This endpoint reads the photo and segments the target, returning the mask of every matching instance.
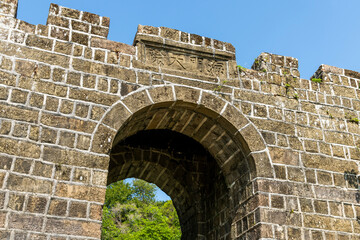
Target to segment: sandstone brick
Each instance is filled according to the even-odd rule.
[[[52,97],[48,97],[46,98],[45,109],[49,111],[57,112],[57,111],[59,107],[59,99],[57,98]]]
[[[75,30],[83,32],[88,33],[90,28],[90,24],[84,23],[85,22],[76,21],[72,21],[72,29]]]
[[[46,234],[39,234],[33,233],[35,234],[30,234],[29,239],[32,240],[46,240],[47,238]]]
[[[85,200],[97,202],[101,203],[104,201],[105,195],[105,188],[92,187],[88,186],[80,185],[73,185],[62,183],[58,183],[56,190],[55,195],[61,197],[67,197],[76,199],[81,200]]]
[[[293,228],[289,227],[288,229],[287,227],[287,231],[288,239],[291,240],[301,239],[302,233],[301,234],[301,229],[297,228]]]
[[[344,204],[344,212],[345,216],[349,218],[353,218],[354,216],[354,211],[352,205],[348,204]]]
[[[94,171],[93,174],[92,180],[92,184],[96,185],[105,186],[107,185],[107,172]]]
[[[113,109],[108,113],[106,115],[103,121],[104,124],[115,129],[119,129],[126,120],[127,119],[130,117],[131,113],[127,110],[123,104],[117,104],[111,108]],[[103,111],[99,112],[102,113],[102,112]],[[95,110],[94,108],[93,111]]]
[[[50,201],[49,209],[48,210],[48,214],[51,215],[60,216],[64,216],[66,215],[67,205],[67,201],[65,200],[58,199],[52,198]]]
[[[52,189],[52,182],[50,181],[28,177],[11,174],[10,173],[7,183],[7,188],[11,190],[19,191],[24,192],[30,192],[35,193],[50,194]]]
[[[75,133],[63,131],[61,131],[60,134],[59,141],[59,145],[70,147],[74,147],[75,141]]]
[[[91,75],[84,75],[83,78],[83,87],[88,88],[93,88],[94,90],[96,83],[96,77]]]
[[[261,211],[262,217],[264,217],[266,219],[272,219],[272,221],[271,222],[276,224],[283,225],[298,226],[299,228],[302,224],[301,222],[301,218],[300,214],[296,213],[288,214],[286,212],[278,211],[272,211],[267,209],[263,209],[265,210]]]
[[[20,90],[15,89],[12,91],[11,98],[11,102],[18,103],[20,103],[25,104],[25,103],[27,100],[28,92]]]
[[[107,49],[113,52],[129,54],[130,55],[134,55],[135,53],[135,49],[133,46],[122,43],[116,42],[110,40],[93,37],[91,41],[91,46],[96,48]]]
[[[329,202],[329,204],[330,214],[334,216],[343,216],[342,208],[342,204],[339,202]]]
[[[273,208],[277,208],[281,209],[284,208],[284,197],[282,196],[272,195],[271,198],[271,207]]]
[[[10,70],[12,70],[13,64],[13,60],[9,59],[10,58],[3,57],[1,63],[1,69]]]
[[[48,114],[43,114],[41,119],[41,123],[48,126],[53,127],[68,129],[78,131],[89,133],[92,133],[95,127],[95,123],[93,122],[81,120],[78,119],[61,116]]]
[[[88,22],[92,24],[97,25],[100,23],[100,17],[98,15],[87,12],[84,12],[82,18],[83,21]]]
[[[16,137],[25,138],[27,135],[29,126],[27,125],[29,124],[15,123],[13,130],[13,131],[12,135]]]
[[[80,202],[76,202],[72,201],[70,205],[69,214],[70,217],[82,218],[86,218],[87,207],[87,203]]]
[[[320,184],[327,185],[331,185],[333,184],[332,175],[332,174],[327,172],[317,171],[317,175],[318,183]]]
[[[80,15],[80,11],[74,9],[64,8],[63,6],[61,13],[62,16],[75,19],[79,19]]]
[[[352,146],[354,141],[352,135],[351,135],[347,133],[341,133],[335,132],[325,131],[325,138],[327,142],[332,143],[347,145]]]
[[[0,88],[0,100],[7,100],[7,99],[9,95],[9,90],[6,88]]]
[[[18,27],[18,29],[27,33],[31,34],[35,33],[35,30],[36,26],[31,24],[24,21],[22,21],[20,20]]]
[[[90,182],[91,172],[88,170],[76,168],[74,172],[74,174],[73,181],[76,182],[88,183]]]
[[[99,50],[95,50],[94,59],[96,61],[106,62],[105,61],[105,51]]]
[[[74,220],[67,220],[55,218],[49,218],[47,221],[45,231],[51,233],[64,234],[68,234],[87,237],[100,238],[100,232],[101,224],[99,223],[90,222]]]
[[[51,37],[61,40],[65,41],[69,41],[70,33],[70,31],[66,29],[55,27],[52,26],[50,29],[50,33]]]
[[[48,36],[49,28],[49,26],[45,25],[38,24],[37,27],[36,34],[38,34],[44,36]]]
[[[293,125],[281,122],[273,121],[269,120],[257,119],[252,118],[251,121],[260,129],[270,131],[278,132],[280,133],[293,135],[295,134],[295,130]]]
[[[66,114],[71,114],[73,112],[74,106],[74,102],[72,101],[67,100],[63,100],[61,101],[60,112]]]
[[[37,216],[21,213],[20,214],[16,213],[12,213],[10,216],[9,221],[9,228],[19,229],[31,231],[37,231],[37,232],[41,231],[42,226],[43,222],[43,217]]]
[[[42,141],[40,142],[50,143],[54,143],[52,144],[56,143],[57,137],[57,131],[56,131],[52,129],[46,128],[42,128],[41,136],[40,140]]]
[[[82,135],[78,135],[77,144],[77,146],[76,147],[80,149],[87,150],[89,149],[91,141],[91,138],[88,136]]]
[[[27,211],[34,213],[44,213],[46,208],[47,203],[47,199],[44,197],[33,196],[29,196],[29,198],[27,204]]]
[[[298,166],[299,164],[299,155],[298,153],[291,150],[292,149],[287,149],[271,147],[272,148],[269,148],[271,158],[273,162],[278,163],[289,165],[293,165]]]
[[[69,72],[67,76],[67,78],[66,82],[69,84],[73,85],[80,86],[81,76],[79,73],[71,72]]]
[[[43,159],[47,161],[59,164],[67,164],[75,166],[84,167],[104,169],[107,169],[108,165],[108,159],[109,158],[100,156],[87,154],[85,153],[76,151],[52,147],[46,147],[45,146],[44,151]]]
[[[65,80],[66,73],[65,70],[58,68],[54,68],[53,72],[53,76],[52,80],[56,82],[64,82]]]
[[[334,159],[336,158],[327,157],[319,155],[308,154],[304,154],[303,156],[302,154],[302,160],[305,167],[321,169],[331,171],[336,171],[334,172],[340,171],[342,172],[347,170],[351,172],[351,169],[356,169],[354,163],[354,162],[344,160]]]
[[[107,37],[108,35],[109,29],[107,28],[102,27],[98,26],[92,26],[91,30],[91,34],[98,35],[98,36]]]
[[[0,169],[9,170],[11,167],[13,160],[12,158],[4,156],[0,156]]]
[[[306,181],[304,179],[304,174],[302,169],[300,168],[291,167],[287,167],[288,179],[292,181],[302,182]]]
[[[100,120],[100,118],[104,115],[105,111],[105,108],[97,106],[93,106],[91,109],[90,118],[93,120]]]
[[[15,160],[14,171],[16,172],[28,174],[32,165],[32,161],[31,160],[23,159],[18,158],[18,159]]]
[[[283,166],[274,165],[275,174],[276,178],[282,179],[286,179],[286,168]]]
[[[95,204],[91,204],[90,207],[90,218],[96,220],[101,220],[102,214],[102,205]]]
[[[15,194],[13,193],[9,195],[9,201],[7,207],[10,209],[17,211],[22,211],[23,209],[24,204],[25,200],[25,195],[19,194]]]
[[[71,53],[73,44],[69,43],[59,42],[61,41],[56,41],[54,49],[55,52],[61,53],[66,55],[70,55]]]
[[[26,45],[31,47],[35,47],[47,50],[51,51],[50,50],[52,49],[53,41],[54,40],[49,39],[34,35],[29,35],[26,40]]]
[[[7,212],[0,211],[0,227],[3,228],[5,227],[6,213]],[[0,237],[3,239],[9,239],[10,237],[10,232],[5,232],[7,231],[0,230]]]
[[[40,132],[40,128],[36,126],[30,126],[29,139],[36,141],[39,139]]]
[[[86,101],[109,106],[116,102],[119,98],[118,96],[104,94],[99,92],[86,90],[76,89],[71,88],[70,91],[70,98],[73,99]]]
[[[15,86],[16,84],[16,75],[1,71],[0,72],[0,76],[2,80],[2,83],[9,86]]]
[[[94,137],[93,140],[93,144],[92,151],[99,153],[104,153],[108,152],[111,147],[112,141],[116,133],[115,131],[102,125],[101,124],[98,128],[97,132]]]
[[[47,25],[51,24],[57,26],[59,26],[65,28],[69,28],[69,20],[65,18],[58,16],[49,15],[47,21]]]
[[[44,163],[39,161],[36,161],[34,166],[32,174],[36,176],[40,176],[48,178],[51,178],[53,170],[53,166],[49,164]]]
[[[69,57],[57,54],[46,52],[41,50],[28,47],[20,47],[9,43],[1,42],[0,45],[0,52],[4,54],[8,54],[19,57],[28,59],[38,61],[52,65],[57,65],[63,67],[68,67],[69,65]],[[21,51],[15,51],[15,49],[19,49],[19,47]]]
[[[3,120],[1,123],[0,134],[4,135],[8,135],[10,133],[12,124],[10,123],[12,122]]]
[[[55,164],[55,174],[54,178],[60,180],[70,181],[71,174],[72,168],[68,166],[65,166],[61,164]]]
[[[63,86],[49,82],[41,81],[38,82],[37,81],[35,86],[37,91],[41,92],[42,93],[53,95],[60,97],[64,97],[67,95],[67,91],[68,87]]]
[[[39,158],[40,156],[40,146],[39,146],[35,144],[23,141],[18,141],[10,139],[8,139],[0,137],[0,152],[5,153],[12,155],[16,155],[22,157]]]
[[[89,36],[87,35],[75,32],[72,33],[72,37],[71,41],[72,41],[79,44],[87,46],[89,42]]]

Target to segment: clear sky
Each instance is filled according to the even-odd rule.
[[[360,0],[258,0],[254,1],[246,0],[183,0],[179,1],[169,0],[159,0],[155,1],[143,0],[132,1],[112,0],[19,0],[18,18],[34,24],[45,24],[49,7],[51,2],[64,6],[94,13],[111,18],[109,39],[125,43],[132,44],[138,24],[157,26],[164,26],[232,43],[236,47],[237,64],[250,68],[255,58],[262,52],[269,52],[298,58],[301,77],[309,79],[321,64],[326,64],[353,70],[360,71],[360,64],[358,58],[360,54],[360,13]]]
[[[267,52],[299,58],[300,77],[309,79],[321,64],[325,64],[360,71],[360,45],[360,0],[249,0],[182,0],[178,1],[170,0],[159,0],[155,1],[145,0],[102,0],[19,0],[18,18],[33,24],[45,24],[49,7],[51,2],[64,6],[94,13],[111,18],[109,39],[125,43],[132,44],[138,24],[168,27],[232,43],[236,49],[237,63],[243,67],[250,68],[255,58],[262,52]]]

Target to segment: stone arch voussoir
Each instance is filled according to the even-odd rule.
[[[264,177],[273,178],[273,173],[271,159],[262,136],[253,123],[252,123],[234,106],[215,93],[195,88],[176,85],[166,85],[142,89],[128,95],[113,105],[104,115],[102,119],[98,124],[92,140],[92,151],[97,153],[108,154],[111,148],[114,144],[115,137],[121,127],[127,122],[131,121],[135,113],[140,115],[141,113],[153,108],[160,108],[179,107],[195,111],[208,117],[213,119],[227,131],[234,136],[233,141],[235,145],[240,145],[246,156],[252,174],[251,178],[258,177]],[[225,162],[220,164],[223,168],[227,164],[234,166],[235,163]],[[215,149],[212,153],[210,148],[211,154],[221,149]],[[195,140],[199,140],[194,137]]]

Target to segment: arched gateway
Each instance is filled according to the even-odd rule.
[[[323,65],[318,69],[311,81],[300,78],[297,59],[263,52],[255,61],[251,70],[236,65],[234,48],[231,44],[165,27],[139,26],[133,46],[107,40],[109,18],[51,4],[47,25],[32,25],[16,18],[17,0],[0,0],[0,239],[92,240],[101,239],[101,219],[106,187],[109,183],[129,177],[136,177],[157,184],[172,198],[179,216],[184,239],[287,239],[356,239],[360,237],[360,219],[359,189],[360,131],[358,118],[360,113],[360,74],[354,71]]]
[[[252,123],[242,114],[228,102],[215,94],[201,90],[182,86],[170,85],[149,88],[131,94],[111,107],[98,126],[92,142],[93,151],[106,154],[110,152],[110,159],[108,183],[131,177],[139,178],[156,184],[172,198],[180,219],[184,239],[207,238],[212,239],[223,238],[229,238],[231,234],[231,226],[247,215],[238,212],[244,202],[253,197],[252,179],[259,177],[273,177],[273,171],[263,139]]]

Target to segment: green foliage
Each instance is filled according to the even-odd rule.
[[[229,81],[225,80],[221,82],[217,87],[213,89],[214,92],[217,93],[215,92],[220,93],[221,92],[224,85],[225,84]]]
[[[299,96],[298,97],[298,93],[294,93],[294,99],[298,100]]]
[[[349,118],[349,122],[350,122],[354,123],[359,124],[359,119],[355,117],[350,119]]]
[[[237,67],[241,73],[242,72],[245,71],[246,68],[242,67],[241,65],[237,65]]]
[[[179,220],[175,209],[171,201],[159,202],[155,200],[156,185],[145,182],[141,180],[135,179],[132,184],[126,183],[122,181],[117,182],[108,186],[106,193],[106,198],[103,213],[102,240],[136,240],[140,239],[159,240],[174,240],[181,239],[181,233]]]
[[[156,185],[152,184],[150,184],[142,180],[138,179],[134,179],[133,182],[133,198],[143,203],[147,204],[151,203],[155,201],[155,197]]]
[[[126,183],[122,181],[118,181],[108,186],[106,192],[105,202],[104,207],[105,205],[108,209],[109,208],[113,207],[116,203],[124,203],[130,200],[132,197],[133,192],[129,183]]]
[[[354,117],[350,115],[347,113],[345,114],[345,118],[347,118],[349,122],[350,122],[354,123],[359,124],[360,121],[359,120],[357,117]]]
[[[322,83],[322,79],[320,78],[312,78],[311,81],[314,82],[318,83]]]

